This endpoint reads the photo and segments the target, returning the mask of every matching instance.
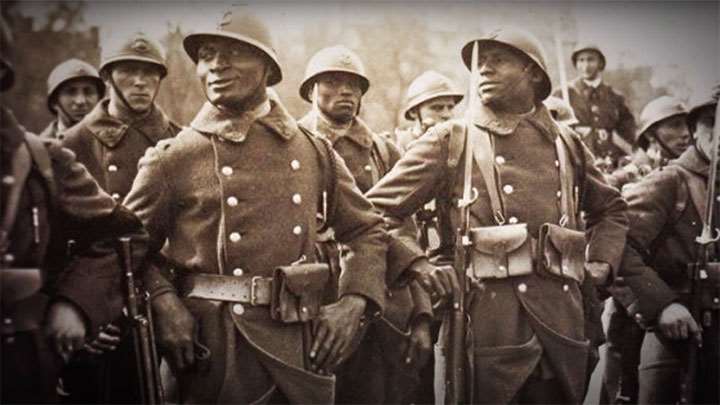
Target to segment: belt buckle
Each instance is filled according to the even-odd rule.
[[[250,303],[253,307],[257,305],[257,296],[256,292],[258,285],[258,281],[263,277],[259,276],[254,276],[251,278],[250,293]]]

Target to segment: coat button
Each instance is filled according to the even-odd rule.
[[[240,241],[242,238],[241,234],[238,232],[231,232],[229,236],[230,241],[235,243]]]
[[[503,165],[506,163],[506,159],[502,156],[501,155],[497,155],[495,158],[495,162],[499,165]]]
[[[518,291],[522,293],[525,293],[527,290],[527,285],[524,283],[520,283],[518,286]]]
[[[15,182],[15,178],[11,175],[4,175],[2,179],[2,183],[7,186],[13,185]]]
[[[120,198],[121,197],[119,193],[112,193],[111,197],[116,201],[118,201]]]
[[[13,254],[8,253],[3,256],[3,261],[6,263],[11,264],[13,261],[14,263],[15,258]]]
[[[507,184],[503,186],[503,192],[508,195],[513,193],[514,192],[514,188],[512,185],[508,184]]]
[[[641,313],[636,313],[634,316],[635,320],[640,321],[644,318],[643,317]]]
[[[561,191],[557,191],[556,193],[556,197],[559,198],[563,197],[562,196],[562,192]]]
[[[115,164],[110,164],[108,167],[108,171],[111,172],[117,172],[118,170],[118,166],[114,165]]]
[[[512,224],[517,224],[518,222],[518,218],[513,216],[511,216],[508,220],[509,223]]]
[[[302,227],[300,225],[296,225],[295,227],[294,225],[292,232],[296,235],[300,235],[302,232]]]
[[[302,198],[300,194],[297,193],[292,196],[292,202],[297,205],[301,204],[302,200]]]
[[[232,308],[234,314],[238,315],[242,315],[244,312],[244,306],[241,304],[234,304]]]
[[[3,323],[4,321],[4,324],[8,325],[12,324],[12,319],[10,318],[4,318]]]
[[[560,162],[557,160],[554,161],[555,167],[559,167],[560,166]]]
[[[372,168],[369,164],[364,166],[364,170],[368,172],[372,171]]]
[[[241,276],[245,273],[244,272],[241,268],[235,268],[233,271],[233,275],[236,276]]]
[[[230,176],[232,175],[234,171],[232,167],[228,166],[223,166],[221,169],[222,174],[226,176]]]
[[[238,205],[238,200],[236,197],[232,196],[231,196],[227,198],[227,204],[232,207],[234,207]]]
[[[564,292],[568,292],[569,290],[569,286],[566,284],[564,284],[563,287],[562,286]]]
[[[290,163],[291,169],[294,171],[296,171],[300,169],[300,162],[297,160],[292,160]]]

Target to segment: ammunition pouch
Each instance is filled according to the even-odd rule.
[[[469,232],[472,243],[471,260],[474,278],[483,279],[493,278],[500,279],[515,276],[526,275],[532,273],[533,269],[532,239],[529,237],[526,224],[508,225],[471,228]]]
[[[542,273],[550,275],[574,280],[580,284],[582,284],[585,277],[585,254],[586,244],[584,232],[569,229],[553,224],[547,223],[542,225],[539,231],[538,246],[538,266]]]
[[[270,302],[271,318],[285,323],[306,322],[316,317],[319,313],[323,300],[326,288],[330,280],[330,269],[327,263],[306,263],[279,267],[274,270],[272,285],[272,296]]]

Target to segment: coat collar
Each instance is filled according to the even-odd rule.
[[[370,149],[373,144],[373,132],[361,118],[355,117],[350,127],[345,131],[340,131],[331,124],[328,120],[321,116],[317,117],[317,126],[316,131],[322,136],[330,141],[334,145],[340,138],[346,138],[366,149]],[[304,127],[310,128],[314,126],[315,116],[314,112],[310,110],[300,121]]]
[[[690,171],[703,177],[707,177],[709,168],[709,163],[700,153],[695,146],[690,146],[676,159],[670,162],[672,164],[676,164]]]
[[[491,109],[486,106],[481,104],[474,118],[474,123],[479,127],[501,136],[509,135],[515,132],[521,121],[526,120],[541,131],[545,135],[554,140],[558,130],[547,108],[541,102],[535,106],[533,110],[525,114],[518,115],[514,114],[505,114],[501,115],[496,113]]]
[[[587,97],[593,92],[604,91],[609,88],[601,79],[599,84],[594,87],[589,85],[581,78],[576,78],[572,83],[572,87],[579,93]]]
[[[128,124],[110,115],[108,112],[109,99],[104,99],[95,106],[95,107],[83,120],[89,130],[101,143],[110,148],[115,147],[125,136],[130,127],[141,133],[154,143],[156,143],[165,138],[171,124],[169,120],[160,107],[154,104],[150,113],[135,122]]]
[[[196,131],[206,134],[213,134],[226,140],[238,143],[243,142],[255,122],[265,127],[284,140],[289,140],[296,135],[299,131],[296,121],[292,118],[279,100],[268,100],[249,114],[241,114],[228,110],[221,110],[209,102],[204,104],[190,125]]]

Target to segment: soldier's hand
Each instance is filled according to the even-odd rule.
[[[692,316],[686,307],[678,303],[671,303],[662,311],[658,321],[658,327],[661,333],[667,338],[676,340],[685,339],[691,336],[695,338],[699,345],[702,343],[701,329]]]
[[[593,282],[594,286],[605,286],[611,273],[611,267],[608,263],[596,261],[591,261],[584,264],[586,272]]]
[[[98,336],[91,342],[85,345],[85,350],[93,354],[102,354],[107,351],[112,351],[116,349],[121,340],[121,329],[115,325],[109,324],[102,328]]]
[[[424,258],[411,263],[409,270],[422,287],[429,292],[433,301],[447,299],[452,296],[453,292],[460,289],[459,284],[454,269],[450,266],[435,266],[431,264]]]
[[[429,358],[432,348],[432,340],[430,332],[430,319],[426,317],[423,317],[415,323],[412,329],[410,337],[405,361],[407,365],[410,365],[418,369],[423,367]]]
[[[195,361],[193,340],[195,325],[195,319],[175,293],[166,293],[155,298],[152,303],[158,343],[160,349],[168,361],[170,367],[175,373],[187,369],[193,365]]]
[[[347,351],[353,338],[358,331],[362,316],[366,308],[366,299],[362,296],[351,294],[343,297],[335,303],[321,307],[320,312],[317,319],[313,321],[313,331],[314,341],[309,354],[313,371],[328,374],[348,355]]]
[[[87,330],[86,323],[80,310],[72,303],[65,301],[57,301],[52,304],[48,312],[47,321],[45,331],[47,337],[58,354],[67,362],[73,353],[83,347]]]

